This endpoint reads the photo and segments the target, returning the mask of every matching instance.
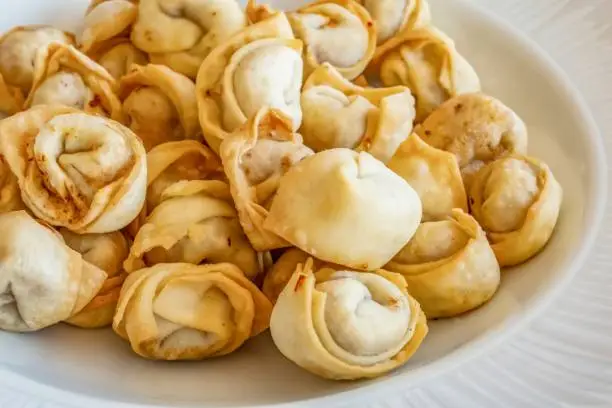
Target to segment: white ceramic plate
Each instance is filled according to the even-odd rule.
[[[490,305],[467,317],[432,324],[432,332],[425,345],[405,369],[379,381],[353,384],[323,382],[304,373],[281,358],[264,335],[233,356],[212,362],[167,364],[144,361],[132,356],[126,345],[107,331],[86,332],[64,327],[53,328],[35,335],[0,334],[0,394],[0,406],[14,407],[23,403],[54,402],[59,406],[108,406],[108,402],[183,406],[260,406],[316,399],[319,404],[343,403],[370,395],[383,399],[387,405],[406,406],[412,402],[417,406],[496,406],[512,399],[518,403],[538,400],[549,407],[552,401],[538,386],[560,389],[549,381],[530,383],[511,374],[533,360],[548,374],[561,375],[550,367],[573,367],[568,364],[549,360],[553,354],[536,345],[545,337],[532,337],[531,343],[506,357],[504,365],[484,360],[481,368],[473,362],[451,377],[438,375],[491,348],[521,327],[567,282],[587,256],[595,232],[594,225],[600,224],[607,184],[603,145],[584,103],[565,77],[539,49],[490,15],[484,14],[463,0],[431,0],[436,23],[455,38],[461,51],[479,71],[486,91],[504,100],[526,120],[531,131],[530,152],[548,162],[565,188],[566,200],[557,233],[544,254],[525,267],[505,273],[502,291]],[[605,95],[601,86],[612,86],[612,82],[595,82],[593,77],[607,73],[594,61],[603,61],[606,49],[600,46],[600,53],[587,53],[586,46],[596,46],[584,40],[600,40],[602,33],[592,31],[581,40],[571,34],[580,17],[606,11],[591,9],[593,3],[612,11],[612,4],[593,0],[569,1],[553,0],[535,0],[529,3],[518,0],[480,1],[526,28],[539,32],[545,43],[555,44],[559,53],[575,63],[582,80],[593,81],[593,95]],[[71,29],[80,18],[86,2],[78,0],[22,0],[4,9],[0,19],[0,29],[27,23],[53,23]],[[582,304],[570,299],[563,302],[569,312],[545,315],[558,322],[552,326],[569,340],[581,339],[586,344],[602,346],[599,351],[610,353],[609,349],[566,327],[579,323],[588,330],[603,319],[595,317],[588,326],[572,310]],[[600,305],[596,295],[606,288],[592,274],[588,285],[578,293],[587,304]],[[606,383],[598,379],[612,379],[605,367],[581,381],[589,386],[574,394],[576,398]],[[558,340],[552,343],[563,359],[593,361]],[[430,380],[405,399],[400,393],[425,381]],[[506,399],[500,401],[490,389],[503,390]],[[527,393],[506,392],[522,386]],[[594,306],[593,310],[603,314],[606,308]],[[581,272],[574,282],[584,282]],[[586,12],[577,15],[575,7]],[[492,381],[503,376],[507,381]]]

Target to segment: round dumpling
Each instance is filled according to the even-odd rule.
[[[136,271],[128,275],[121,292],[113,324],[114,331],[121,337],[129,342],[134,352],[145,358],[160,360],[198,360],[230,354],[240,347],[250,338],[268,329],[272,305],[256,286],[243,275],[239,268],[231,264],[197,265],[178,263],[158,265]]]
[[[280,182],[283,176],[290,168],[303,159],[313,154],[311,149],[303,145],[301,136],[293,132],[290,119],[281,112],[276,110],[264,108],[238,131],[226,138],[221,145],[221,159],[230,184],[231,191],[242,227],[255,249],[261,252],[289,246],[286,241],[263,227]]]
[[[228,135],[244,124],[262,108],[267,107],[278,109],[291,118],[293,130],[297,130],[301,123],[300,93],[302,85],[303,67],[301,55],[302,49],[301,41],[295,40],[286,16],[281,12],[261,22],[250,26],[212,51],[202,64],[196,82],[200,124],[204,137],[211,148],[218,153],[221,143]]]
[[[389,88],[365,88],[354,84],[342,77],[340,73],[330,65],[326,63],[317,68],[305,83],[301,97],[302,115],[302,124],[300,131],[304,139],[305,144],[317,151],[342,147],[368,152],[381,161],[386,162],[392,157],[399,145],[412,131],[415,114],[413,97],[408,88],[400,86]]]
[[[404,275],[411,293],[419,303],[428,318],[439,318],[455,316],[479,307],[493,297],[500,285],[500,267],[483,231],[474,218],[457,208],[446,220],[425,222],[420,225],[411,241],[386,265],[384,269]]]
[[[138,7],[134,1],[124,0],[115,0],[95,1],[87,11],[84,20],[84,26],[78,38],[79,47],[82,52],[88,53],[106,42],[126,35],[130,27],[136,20],[138,16]]]
[[[502,156],[515,153],[520,154],[526,154],[528,139],[527,128],[519,116],[511,109],[498,100],[482,93],[470,93],[453,98],[444,103],[427,118],[421,125],[416,127],[416,131],[423,140],[433,147],[447,151],[455,155],[467,184],[475,172],[485,164]]]
[[[524,262],[541,251],[552,236],[559,214],[563,195],[562,188],[547,165],[535,158],[516,155],[499,159],[482,168],[475,176],[469,192],[470,205],[472,213],[486,232],[494,252],[501,266],[513,266]]]
[[[370,68],[373,72],[377,72],[384,86],[404,85],[410,88],[416,100],[416,122],[423,122],[436,108],[447,100],[461,94],[480,91],[480,81],[474,69],[462,55],[458,52],[452,39],[437,29],[432,26],[428,26],[405,32],[389,41],[379,51]]]
[[[420,346],[428,331],[426,319],[418,304],[407,291],[406,282],[400,275],[383,271],[372,273],[349,271],[336,271],[324,268],[314,271],[311,259],[304,264],[298,265],[290,281],[280,295],[272,313],[270,329],[274,343],[284,356],[306,370],[327,379],[348,380],[377,377],[405,364]]]
[[[56,231],[38,222],[24,211],[17,211],[0,214],[0,230],[4,236],[0,243],[0,329],[21,332],[35,331],[52,325],[69,318],[80,312],[100,290],[107,276],[104,271],[84,260],[79,253],[69,248]]]
[[[192,78],[196,77],[200,65],[214,47],[228,40],[246,26],[246,18],[237,0],[138,0],[138,16],[131,33],[131,40],[138,48],[150,54],[152,63],[167,65],[175,71]]]
[[[49,45],[54,42],[66,44],[74,44],[74,39],[72,35],[50,26],[33,25],[29,26],[17,26],[0,37],[0,73],[7,84],[19,88],[26,94],[29,92],[34,80],[34,71],[39,59],[45,60],[46,54],[46,50]]]
[[[318,153],[293,166],[281,179],[267,218],[263,227],[320,260],[366,271],[381,268],[409,241],[421,221],[422,207],[418,195],[407,182],[369,154],[364,152],[359,153],[348,149],[333,149]]]
[[[128,74],[121,79],[119,95],[123,103],[123,110],[127,125],[141,138],[147,151],[163,142],[191,139],[196,139],[200,133],[195,86],[192,80],[162,65],[149,64],[145,66],[133,65]]]
[[[67,107],[45,105],[34,107],[0,122],[0,146],[5,159],[11,170],[17,177],[25,204],[37,217],[54,226],[64,227],[78,233],[103,233],[116,231],[129,224],[140,212],[145,201],[147,177],[146,154],[142,143],[132,131],[120,124],[109,119],[84,113]]]

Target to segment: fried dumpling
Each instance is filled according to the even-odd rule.
[[[0,243],[0,316],[0,329],[21,332],[35,331],[52,325],[69,318],[82,310],[100,290],[106,277],[104,271],[84,260],[79,253],[69,248],[56,231],[36,221],[24,211],[18,211],[0,214],[0,230],[4,236]]]
[[[125,267],[128,272],[161,263],[185,262],[194,264],[227,262],[238,266],[248,278],[254,279],[261,271],[258,254],[253,248],[242,230],[237,213],[234,207],[228,184],[217,180],[196,180],[192,181],[180,181],[165,189],[161,197],[161,201],[146,218],[146,222],[139,230],[134,239]]]
[[[404,85],[410,88],[416,100],[417,122],[421,122],[441,104],[452,97],[466,93],[480,91],[480,81],[474,69],[457,50],[452,39],[434,27],[428,26],[414,30],[410,30],[401,34],[387,42],[374,59],[370,68],[373,72],[377,72],[384,86]]]
[[[333,66],[346,78],[350,80],[356,78],[362,74],[374,55],[377,41],[376,28],[367,10],[357,2],[353,0],[318,0],[293,12],[287,14],[296,37],[304,41],[304,57],[305,71],[307,75],[323,63],[327,62]]]
[[[401,86],[386,88],[365,88],[354,84],[342,77],[339,72],[330,65],[326,63],[317,68],[305,83],[301,97],[302,117],[302,125],[300,129],[305,144],[317,151],[335,148],[348,148],[367,152],[383,162],[387,162],[395,152],[400,144],[412,131],[415,114],[414,99],[409,89]]]
[[[34,71],[38,59],[45,60],[47,47],[52,43],[57,42],[67,44],[73,44],[74,40],[73,36],[53,27],[40,25],[31,25],[29,26],[17,26],[0,37],[0,73],[8,85],[20,88],[26,94],[29,92],[34,80]]]
[[[131,40],[138,48],[150,54],[152,63],[167,65],[173,70],[194,79],[202,62],[214,47],[228,40],[246,26],[246,18],[238,2],[233,0],[139,0],[138,18],[131,31]]]
[[[447,151],[455,155],[463,174],[466,184],[469,185],[472,176],[485,164],[502,156],[515,153],[520,154],[525,154],[527,149],[528,137],[526,126],[519,116],[511,109],[498,100],[482,93],[471,93],[458,96],[447,101],[437,109],[419,126],[415,130],[426,143],[436,148]]]
[[[403,275],[407,282],[411,294],[419,303],[428,319],[455,316],[477,308],[493,297],[500,285],[500,267],[491,248],[484,232],[473,217],[459,209],[455,209],[447,219],[422,223],[409,243],[385,266],[386,270]]]
[[[12,171],[17,177],[25,204],[35,216],[54,226],[64,227],[78,233],[103,233],[115,231],[129,224],[140,212],[145,200],[147,176],[146,154],[142,143],[132,131],[117,122],[98,116],[89,115],[71,108],[58,106],[36,106],[0,122],[0,146],[5,159]]]
[[[129,29],[136,20],[138,16],[138,6],[134,1],[124,0],[107,0],[105,1],[95,1],[89,8],[86,13],[84,20],[84,26],[78,38],[79,49],[83,52],[88,54],[97,47],[101,46],[104,42],[112,40],[118,37],[126,37],[129,33]]]
[[[347,149],[333,149],[318,153],[293,166],[282,178],[263,227],[313,256],[324,261],[366,271],[381,268],[409,241],[421,221],[422,209],[419,197],[407,182],[387,168],[384,164],[365,152],[357,152]]]
[[[8,116],[15,114],[23,109],[24,99],[23,93],[20,88],[8,85],[4,80],[4,79],[0,73],[0,120]]]
[[[372,273],[323,269],[314,272],[311,260],[298,266],[290,281],[280,295],[272,313],[270,328],[274,343],[284,356],[301,367],[321,377],[336,380],[350,380],[377,377],[403,365],[417,351],[428,331],[426,319],[417,302],[408,293],[405,280],[400,275],[383,271]]]
[[[123,269],[123,261],[127,258],[129,249],[127,239],[119,232],[115,232],[103,234],[77,234],[65,229],[60,229],[60,232],[68,246],[82,255],[84,260],[98,267],[107,274],[107,278],[96,296],[77,314],[66,320],[67,323],[84,328],[97,328],[111,325],[121,288],[126,275]]]
[[[107,70],[117,81],[127,74],[133,65],[145,65],[149,63],[149,59],[148,55],[134,46],[129,39],[120,37],[106,42],[101,46],[96,48],[95,52],[89,54],[91,58]]]
[[[304,158],[313,154],[311,149],[303,145],[301,135],[292,132],[292,121],[281,112],[273,109],[263,108],[241,128],[223,141],[220,154],[225,172],[229,180],[231,191],[242,227],[255,249],[261,252],[290,245],[276,234],[264,229],[263,225],[267,217],[270,206],[274,199],[280,180],[289,169]]]
[[[312,259],[314,269],[321,269],[323,266],[339,270],[344,268],[341,266],[323,262],[296,248],[290,248],[285,251],[267,271],[263,282],[262,291],[274,305],[280,294],[287,285],[299,264],[304,264],[309,258]]]
[[[454,155],[448,152],[434,148],[421,140],[414,132],[407,140],[402,143],[395,154],[388,163],[388,167],[405,180],[415,189],[421,200],[423,207],[423,221],[441,220],[446,218],[455,207],[468,212],[467,197],[460,170]]]
[[[301,123],[300,95],[302,84],[303,65],[301,56],[302,44],[300,40],[295,40],[286,17],[283,13],[279,13],[259,23],[249,26],[238,34],[214,49],[201,65],[196,83],[200,123],[204,137],[211,148],[218,153],[220,145],[225,137],[242,125],[262,108],[267,106],[280,110],[291,118],[294,130],[298,129]]]
[[[188,139],[196,139],[200,132],[195,86],[192,80],[162,65],[149,64],[145,66],[134,65],[128,74],[121,79],[119,96],[123,103],[123,112],[126,119],[126,123],[142,140],[146,151],[164,142]]]
[[[54,43],[48,46],[48,53],[45,59],[36,65],[32,88],[25,102],[26,109],[36,105],[60,105],[72,107],[89,113],[102,115],[119,121],[122,119],[121,104],[116,94],[117,84],[115,80],[105,69],[72,46],[58,43]]]
[[[2,213],[24,209],[26,208],[22,200],[18,181],[5,160],[0,153],[0,213]]]
[[[359,0],[369,13],[376,24],[377,42],[379,47],[383,46],[388,41],[399,34],[422,27],[427,26],[431,20],[431,15],[429,6],[427,0]]]
[[[128,275],[121,292],[113,326],[115,332],[129,342],[134,352],[145,358],[161,360],[197,360],[230,354],[243,345],[246,340],[268,329],[272,305],[253,283],[248,280],[236,266],[230,264],[196,265],[178,263],[174,264],[162,264],[134,272]]]
[[[551,237],[558,218],[563,196],[562,188],[547,165],[532,157],[514,155],[497,160],[482,168],[475,176],[469,192],[470,205],[472,213],[486,232],[501,267],[517,265],[526,261],[542,250]]]

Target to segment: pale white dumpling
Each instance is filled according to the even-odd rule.
[[[264,228],[276,234],[298,248],[322,260],[365,271],[378,269],[388,262],[410,239],[419,225],[422,215],[421,202],[417,194],[408,183],[366,152],[359,153],[348,149],[333,149],[318,153],[293,166],[281,179],[277,193],[273,200]]]

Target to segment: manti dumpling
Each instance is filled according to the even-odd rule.
[[[102,67],[72,46],[59,43],[54,43],[48,46],[48,53],[45,60],[36,64],[32,88],[25,102],[25,108],[37,105],[62,105],[76,108],[89,113],[102,115],[120,121],[122,117],[121,104],[116,94],[117,84],[114,78]]]
[[[336,68],[345,78],[352,80],[362,74],[374,55],[377,42],[376,27],[368,11],[355,0],[317,0],[293,12],[287,14],[296,37],[304,42],[304,57],[305,73],[309,74],[321,64],[327,62]]]
[[[125,37],[129,34],[129,30],[131,26],[136,20],[138,16],[138,8],[137,1],[121,0],[110,0],[100,1],[94,0],[90,5],[86,12],[82,29],[77,39],[79,48],[83,52],[88,54],[102,44],[110,40],[120,37]]]
[[[82,310],[100,290],[106,278],[104,271],[84,260],[80,254],[66,246],[59,233],[35,220],[24,211],[17,211],[0,214],[0,228],[3,238],[0,242],[0,317],[0,329],[19,332],[35,331],[52,325],[69,318]]]
[[[139,11],[137,20],[132,29],[131,40],[138,48],[150,54],[152,63],[167,65],[174,70],[191,78],[195,78],[201,63],[213,48],[227,40],[246,26],[246,18],[242,9],[236,0],[139,0]]]
[[[263,108],[239,130],[224,140],[221,146],[221,159],[231,187],[231,191],[242,227],[255,249],[260,252],[290,246],[286,241],[273,232],[267,230],[263,227],[281,179],[290,168],[303,159],[313,154],[311,149],[303,145],[301,136],[293,132],[291,120],[278,110]]]
[[[519,116],[511,109],[498,100],[482,93],[470,93],[455,97],[445,102],[437,109],[419,126],[414,129],[427,144],[454,154],[462,171],[465,183],[469,186],[472,176],[485,164],[505,155],[526,153],[528,142],[528,135],[526,126]]]
[[[421,140],[414,132],[407,140],[402,143],[395,154],[388,163],[389,168],[409,183],[417,192],[421,200],[423,208],[423,221],[440,220],[446,218],[455,207],[467,212],[468,210],[467,197],[460,170],[455,156],[451,153],[432,147]]]
[[[162,65],[149,64],[145,66],[132,65],[129,73],[121,79],[119,96],[123,103],[123,111],[126,123],[142,140],[146,151],[163,142],[197,138],[200,132],[195,86],[192,80]]]
[[[299,265],[288,284],[280,295],[272,313],[270,328],[274,343],[284,356],[301,367],[321,377],[336,380],[352,380],[379,376],[403,365],[417,351],[428,331],[426,319],[418,303],[408,293],[405,281],[401,275],[382,271],[371,273],[348,271],[336,271],[324,268],[315,272],[311,261]]]
[[[339,270],[343,269],[343,267],[329,263],[325,263],[315,258],[297,248],[288,248],[267,271],[263,282],[262,291],[274,305],[280,294],[290,280],[299,264],[304,264],[309,258],[312,259],[314,269],[321,269],[323,266]]]
[[[64,227],[78,233],[101,233],[112,232],[124,227],[138,215],[145,201],[147,176],[146,155],[141,142],[133,132],[117,122],[98,116],[89,115],[71,108],[59,106],[37,106],[0,121],[0,146],[5,159],[12,171],[17,177],[25,203],[35,216],[54,226]]]
[[[128,73],[132,65],[145,65],[149,63],[148,55],[134,46],[128,38],[118,37],[105,42],[94,49],[96,50],[87,54],[105,69],[117,80],[119,80]]]
[[[455,209],[447,219],[422,223],[409,243],[385,266],[386,270],[399,273],[406,279],[410,293],[420,304],[428,319],[450,317],[458,315],[479,307],[493,297],[500,285],[500,267],[491,248],[484,232],[473,217],[459,209]]]
[[[379,47],[383,46],[390,39],[402,33],[429,25],[431,21],[431,15],[429,5],[427,0],[358,0],[368,11],[376,24],[377,39],[377,43]]]
[[[225,355],[234,351],[250,338],[268,329],[272,305],[256,286],[245,277],[237,266],[229,264],[197,265],[177,263],[159,265],[134,272],[128,275],[121,292],[113,326],[115,332],[130,343],[133,350],[142,357],[160,360],[197,360]]]
[[[82,255],[84,260],[98,267],[108,275],[98,294],[78,313],[65,321],[68,323],[83,328],[96,328],[109,326],[112,322],[121,287],[125,279],[126,275],[123,269],[123,261],[128,257],[128,242],[120,232],[115,232],[104,234],[77,234],[63,228],[59,231],[68,246]]]
[[[366,271],[379,269],[385,264],[409,241],[421,221],[422,207],[418,195],[409,184],[368,153],[339,148],[321,152],[307,158],[295,165],[283,176],[263,227],[320,260]]]
[[[0,213],[2,213],[24,209],[25,209],[24,203],[23,203],[17,178],[12,172],[6,161],[0,153]]]
[[[429,26],[414,30],[410,30],[399,35],[388,41],[378,52],[370,67],[370,71],[378,73],[380,79],[385,86],[405,85],[409,87],[416,99],[417,122],[421,122],[442,103],[455,96],[466,93],[480,91],[480,81],[474,69],[457,50],[452,39],[436,28]]]
[[[238,266],[248,278],[254,279],[262,270],[257,252],[253,248],[242,230],[233,202],[228,183],[216,180],[195,180],[191,181],[180,181],[165,189],[161,197],[161,201],[148,216],[145,223],[139,230],[130,249],[130,255],[124,265],[128,272],[161,263],[185,262],[195,264],[228,262]]]
[[[415,116],[414,99],[409,89],[402,86],[387,88],[365,88],[354,84],[342,77],[339,72],[330,65],[326,63],[317,68],[305,83],[301,97],[302,117],[302,125],[300,129],[305,144],[317,151],[340,147],[366,151],[386,163],[396,151],[400,143],[408,137],[412,131]]]
[[[517,265],[526,261],[541,251],[551,237],[559,215],[563,195],[562,188],[547,165],[535,158],[517,155],[513,155],[495,161],[483,168],[476,174],[469,192],[469,198],[472,213],[486,232],[501,267]]]
[[[16,113],[22,110],[24,102],[24,97],[23,93],[20,88],[9,85],[5,82],[3,77],[0,73],[0,120],[6,117]]]
[[[34,70],[38,59],[44,60],[46,57],[47,48],[51,43],[56,42],[67,44],[74,44],[74,39],[73,35],[62,31],[53,27],[41,25],[31,25],[27,26],[18,26],[7,32],[0,37],[0,73],[8,85],[20,88],[26,96],[30,90],[34,79]]]
[[[262,108],[268,106],[282,111],[291,118],[294,130],[298,129],[301,123],[300,94],[302,85],[303,67],[301,55],[303,42],[294,39],[289,23],[284,13],[278,13],[267,19],[248,27],[213,50],[201,65],[196,83],[200,123],[204,137],[211,148],[218,153],[221,143],[226,136],[242,125]]]

